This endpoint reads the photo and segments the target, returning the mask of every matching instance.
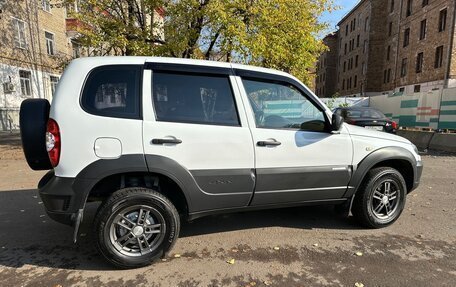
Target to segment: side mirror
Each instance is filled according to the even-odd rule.
[[[344,120],[341,116],[334,113],[333,113],[332,117],[332,121],[331,126],[332,131],[339,131],[344,121]]]

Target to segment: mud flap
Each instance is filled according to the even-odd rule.
[[[76,217],[74,223],[74,227],[73,242],[76,243],[77,241],[79,228],[81,223],[83,219],[83,209],[79,209],[77,213],[76,212]]]

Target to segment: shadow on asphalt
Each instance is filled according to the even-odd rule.
[[[0,145],[5,145],[15,147],[19,147],[22,145],[21,140],[20,133],[17,131],[13,131],[12,133],[8,132],[0,132]]]
[[[18,190],[14,191],[0,191],[0,266],[19,267],[26,265],[74,270],[110,270],[115,269],[106,263],[96,251],[91,234],[91,224],[98,205],[94,203],[89,204],[85,215],[78,242],[73,245],[72,238],[73,228],[52,221],[45,213],[44,208],[36,190]],[[199,235],[268,227],[280,227],[306,229],[360,229],[351,219],[342,218],[335,213],[332,206],[311,206],[294,208],[236,213],[206,217],[182,224],[180,237],[184,238]]]

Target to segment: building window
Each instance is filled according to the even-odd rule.
[[[383,83],[386,84],[387,80],[387,71],[385,68],[384,72],[384,76]]]
[[[354,78],[354,88],[358,87],[357,86],[357,75],[355,75]]]
[[[419,85],[415,85],[414,88],[414,93],[419,93],[420,91],[421,86]]]
[[[406,15],[406,17],[410,16],[412,13],[412,9],[413,1],[411,0],[407,0]]]
[[[353,30],[355,30],[356,26],[356,19],[357,18],[353,19]]]
[[[81,55],[81,48],[79,44],[80,43],[74,42],[76,41],[71,41],[72,47],[72,54],[73,58],[79,58]]]
[[[437,68],[441,68],[443,64],[443,46],[440,46],[436,48],[435,57],[435,63],[434,67]]]
[[[394,10],[395,5],[395,1],[393,0],[391,0],[390,5],[390,12],[391,14]]]
[[[45,30],[46,47],[48,56],[49,55],[55,55],[55,47],[54,34],[49,32],[46,32]]]
[[[59,79],[58,77],[54,76],[50,76],[51,91],[52,95],[53,96],[54,96],[56,89]]]
[[[346,56],[347,52],[347,43],[345,43],[344,46],[344,53]]]
[[[366,39],[364,42],[363,53],[366,53],[368,49],[368,43]]]
[[[50,0],[42,0],[42,9],[47,12],[51,12],[51,9]]]
[[[21,94],[24,96],[31,96],[31,71],[19,70],[20,82],[21,90]]]
[[[421,53],[418,53],[416,63],[416,73],[421,73],[422,71],[423,63],[424,59],[424,55],[423,52],[419,52]]]
[[[355,68],[357,68],[358,67],[358,63],[359,57],[360,56],[356,55],[355,60]]]
[[[388,35],[391,36],[392,34],[393,23],[391,22],[389,22]]]
[[[343,70],[344,73],[346,70],[346,61],[344,61]]]
[[[345,79],[343,79],[342,90],[345,90]]]
[[[390,59],[391,47],[390,44],[387,48],[387,52],[386,59],[388,62]]]
[[[360,43],[360,35],[357,35],[357,47],[359,47]]]
[[[367,71],[367,67],[365,62],[363,62],[362,65],[362,74],[365,75],[366,75]]]
[[[429,1],[427,0],[422,0],[422,7],[424,7],[428,5],[429,3]]]
[[[439,16],[439,32],[441,32],[445,30],[446,26],[447,13],[447,9],[443,9],[445,10],[441,10]]]
[[[402,59],[401,68],[401,77],[405,77],[407,73],[407,58],[403,58],[405,59]]]
[[[389,83],[391,80],[391,69],[388,69],[387,76],[387,82]]]
[[[409,45],[410,35],[410,28],[406,28],[408,29],[405,29],[404,34],[404,38],[403,47],[407,47]]]
[[[406,88],[403,87],[399,88],[399,92],[402,93],[406,92],[405,91],[405,89]]]
[[[426,35],[426,21],[427,23],[426,19],[425,19],[421,21],[420,28],[420,35],[419,39],[421,40],[425,39]]]
[[[346,32],[345,34],[347,37],[348,33],[348,23],[346,26]]]
[[[14,18],[13,17],[12,22],[14,34],[14,41],[15,47],[19,48],[26,49],[27,47],[25,32],[25,22],[21,20]]]
[[[369,17],[366,17],[365,21],[364,30],[367,32],[369,28]]]

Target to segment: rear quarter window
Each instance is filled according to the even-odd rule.
[[[102,66],[94,69],[90,72],[83,89],[81,100],[81,106],[88,113],[101,116],[121,118],[137,119],[141,119],[140,108],[140,90],[142,73],[142,67],[137,65],[111,65],[109,66]]]

